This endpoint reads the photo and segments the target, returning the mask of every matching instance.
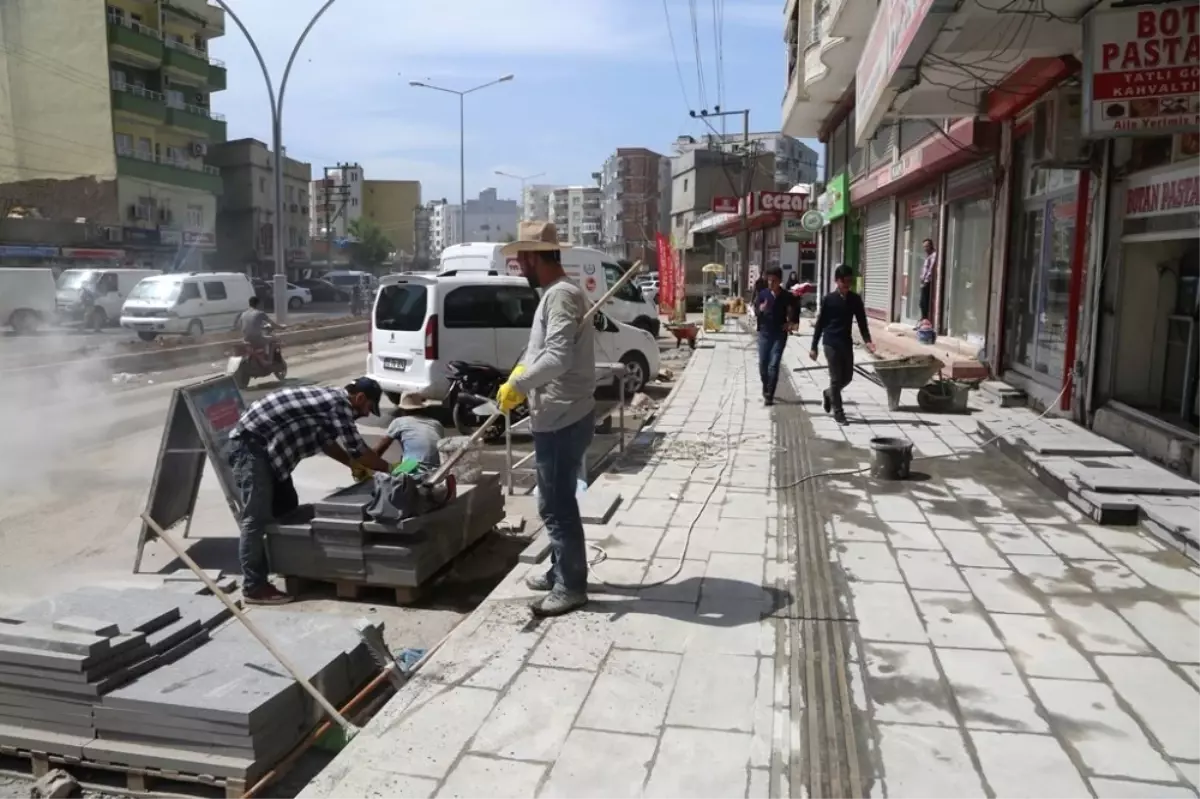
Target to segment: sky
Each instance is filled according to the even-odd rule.
[[[750,109],[753,131],[777,130],[785,90],[782,0],[665,0],[567,0],[335,0],[307,37],[289,76],[283,107],[283,142],[289,156],[312,163],[314,178],[338,162],[360,162],[368,179],[416,179],[422,183],[422,200],[459,200],[458,97],[408,85],[413,80],[464,90],[512,73],[515,79],[468,95],[465,108],[465,185],[468,199],[487,187],[497,187],[501,197],[518,197],[519,181],[495,175],[496,170],[524,176],[545,173],[530,183],[587,184],[617,146],[645,146],[667,155],[676,136],[702,134],[710,130],[687,112],[720,104],[726,110]],[[266,85],[251,47],[229,16],[225,35],[211,43],[211,54],[228,64],[228,89],[214,94],[212,106],[227,117],[229,139],[252,137],[271,145],[271,116]],[[293,46],[324,0],[226,0],[259,46],[273,81],[277,86]],[[740,116],[727,119],[728,130],[740,132]]]

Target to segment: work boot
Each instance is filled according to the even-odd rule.
[[[840,410],[834,413],[834,421],[840,425],[848,425],[848,420],[844,412]]]
[[[549,592],[553,590],[555,585],[553,580],[548,572],[540,574],[531,574],[525,578],[525,585],[529,590],[537,592]]]
[[[832,406],[832,402],[830,393],[828,389],[823,390],[823,401],[822,403],[824,413],[829,413]]]
[[[585,605],[588,600],[586,593],[580,592],[569,592],[556,586],[550,593],[530,605],[532,615],[539,617],[552,617],[564,615]]]
[[[263,586],[242,591],[245,604],[254,605],[279,605],[291,603],[294,599],[291,595],[281,592],[272,585],[268,584]]]

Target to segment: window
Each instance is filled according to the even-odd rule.
[[[122,88],[125,86],[127,81],[126,74],[123,70],[113,69],[110,72],[110,77],[111,85],[115,88]]]
[[[495,326],[499,328],[518,328],[527,329],[532,327],[534,317],[539,300],[537,293],[533,289],[511,286],[506,286],[499,289],[495,294],[493,300],[495,319]]]
[[[137,145],[136,150],[138,155],[148,158],[154,151],[154,150],[151,140],[147,137],[139,137],[137,140]]]
[[[267,189],[266,182],[266,177],[259,177],[259,191],[265,193]]]
[[[358,180],[358,176],[357,172],[351,172],[350,175],[351,182],[357,182]]]
[[[427,292],[425,286],[419,284],[400,283],[385,286],[380,290],[375,310],[375,325],[378,330],[409,332],[421,330],[425,322],[427,298]]]
[[[120,154],[132,153],[134,148],[133,138],[130,134],[117,133],[115,136],[116,151]]]
[[[285,186],[285,197],[287,202],[290,203],[294,201],[294,187],[290,186]]]
[[[183,108],[186,104],[185,96],[182,91],[173,89],[168,89],[165,93],[167,105],[173,108]]]
[[[184,283],[181,288],[178,299],[180,303],[190,300],[199,300],[201,297],[198,284],[194,283]]]
[[[640,290],[631,280],[623,285],[614,296],[615,299],[640,303],[644,300]],[[606,286],[610,287],[616,284],[625,272],[616,264],[604,261],[602,265],[604,272]]]
[[[179,164],[185,161],[186,157],[182,148],[169,145],[166,148],[166,158],[168,162],[175,164]]]
[[[352,197],[351,202],[352,207],[357,207],[359,203],[358,199],[357,198],[353,198]]]
[[[494,327],[492,310],[495,300],[495,290],[479,286],[464,286],[453,290],[446,295],[444,302],[444,324],[447,329],[477,329]]]
[[[684,178],[683,183],[683,190],[684,192],[688,191],[689,186],[689,182],[687,178]]]
[[[118,284],[116,274],[109,272],[102,275],[97,282],[96,287],[98,295],[105,295],[109,293],[113,293],[118,291]]]
[[[187,205],[187,224],[189,228],[194,230],[203,228],[204,223],[204,211],[203,206],[197,205]]]
[[[219,281],[204,282],[204,290],[206,299],[210,301],[223,300],[227,298],[227,291],[224,283]]]

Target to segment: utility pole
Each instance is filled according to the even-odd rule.
[[[748,227],[749,206],[753,174],[757,165],[755,150],[750,145],[749,109],[730,111],[722,111],[720,106],[714,106],[713,112],[703,108],[698,112],[690,110],[689,115],[693,118],[698,118],[706,121],[710,117],[742,116],[743,124],[742,149],[742,190],[739,204],[740,228],[740,249],[739,280],[742,294],[748,296],[750,249],[751,236]],[[725,158],[724,137],[721,141],[722,163]]]

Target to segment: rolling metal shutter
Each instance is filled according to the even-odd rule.
[[[889,321],[891,317],[892,288],[894,267],[894,252],[892,207],[894,203],[889,199],[867,206],[864,235],[864,303],[867,309],[883,313]]]

